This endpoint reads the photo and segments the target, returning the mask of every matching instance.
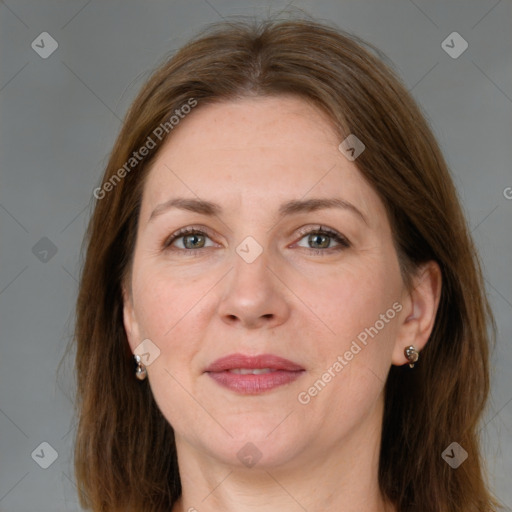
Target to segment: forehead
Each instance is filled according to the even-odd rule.
[[[198,106],[175,127],[170,137],[164,144],[148,175],[145,187],[141,215],[147,218],[156,204],[169,199],[169,194],[195,196],[221,202],[229,198],[235,204],[251,202],[258,207],[274,198],[279,201],[306,196],[310,190],[315,195],[332,195],[333,191],[339,191],[345,198],[358,201],[362,208],[375,194],[365,181],[354,163],[347,160],[338,150],[339,136],[327,115],[304,100],[293,96],[245,98],[227,102]]]
[[[197,107],[183,120],[179,130],[174,131],[171,138],[180,144],[198,144],[208,147],[215,146],[219,144],[234,148],[238,147],[242,149],[248,145],[271,146],[282,144],[289,146],[298,146],[297,137],[306,131],[319,142],[327,143],[337,138],[329,117],[305,99],[297,96],[283,95],[266,97],[249,97],[203,105],[199,101]]]

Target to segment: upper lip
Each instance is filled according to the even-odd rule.
[[[217,359],[205,369],[205,372],[220,372],[235,369],[261,369],[268,368],[272,370],[299,371],[305,368],[291,361],[273,354],[264,354],[253,356],[249,356],[237,353]]]

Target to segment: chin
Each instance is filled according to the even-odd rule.
[[[206,451],[214,458],[230,466],[253,468],[274,468],[289,464],[301,452],[307,447],[308,442],[305,433],[292,435],[289,428],[277,433],[280,427],[276,428],[277,422],[263,423],[259,425],[250,425],[245,422],[237,425],[226,425],[227,430],[232,434],[231,438],[228,434],[204,439],[201,443]]]

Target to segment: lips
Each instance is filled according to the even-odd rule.
[[[220,385],[241,394],[259,394],[294,381],[304,373],[305,369],[298,364],[291,361],[272,354],[264,354],[256,356],[246,356],[242,354],[233,354],[217,360],[205,369],[205,373]]]
[[[246,356],[242,354],[232,354],[217,360],[205,369],[206,372],[219,372],[238,369],[268,369],[273,370],[296,371],[305,370],[301,366],[291,361],[272,354],[264,354],[256,356]]]

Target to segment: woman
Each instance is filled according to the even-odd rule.
[[[87,235],[87,250],[77,305],[76,346],[78,432],[76,442],[75,467],[81,503],[95,511],[331,510],[340,511],[488,511],[499,507],[488,490],[476,434],[489,389],[487,327],[493,325],[478,261],[445,161],[419,109],[394,73],[361,41],[320,23],[299,21],[226,24],[215,26],[180,50],[151,76],[131,107],[116,142],[101,185],[93,192],[97,200]]]

